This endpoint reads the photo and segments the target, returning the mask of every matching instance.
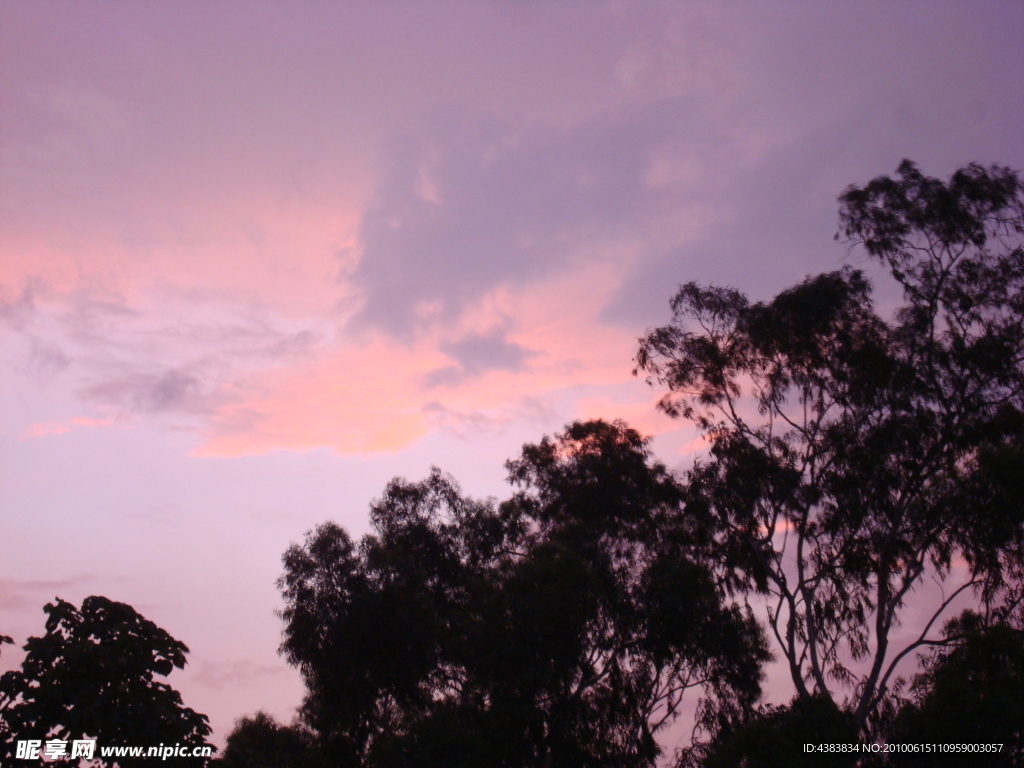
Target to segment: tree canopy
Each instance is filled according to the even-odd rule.
[[[996,621],[1019,601],[1024,528],[1024,186],[1016,173],[1001,167],[966,166],[946,182],[925,176],[906,160],[894,175],[849,188],[840,196],[840,235],[886,266],[903,291],[903,304],[888,318],[877,314],[870,282],[863,272],[849,267],[809,278],[765,302],[752,302],[737,289],[686,283],[672,301],[673,321],[641,338],[636,363],[651,383],[668,387],[659,408],[696,424],[709,442],[709,453],[687,473],[686,510],[713,519],[723,578],[736,590],[763,595],[766,622],[788,667],[799,700],[828,699],[852,714],[861,733],[866,732],[897,679],[897,664],[914,650],[957,643],[960,635],[939,635],[940,618],[958,595],[973,591],[988,622]],[[909,642],[893,645],[894,631],[925,577],[949,583]]]
[[[374,768],[429,766],[653,766],[661,754],[656,736],[678,716],[685,692],[698,691],[698,744],[678,757],[679,766],[817,765],[800,747],[809,741],[850,742],[862,736],[912,741],[1006,741],[1005,765],[1020,759],[1024,722],[1019,699],[1024,623],[1024,183],[1009,168],[969,165],[941,182],[904,160],[895,175],[848,188],[840,198],[840,236],[887,270],[904,297],[894,312],[876,312],[869,276],[852,266],[807,278],[769,300],[754,302],[737,289],[688,283],[672,299],[673,320],[641,337],[634,370],[667,390],[658,407],[697,426],[709,449],[682,477],[652,459],[648,442],[621,422],[574,423],[559,435],[527,446],[506,467],[515,492],[504,502],[473,500],[436,468],[422,483],[394,479],[370,509],[371,532],[357,542],[334,523],[325,523],[284,554],[284,656],[302,672],[308,690],[297,724],[286,727],[261,714],[238,721],[222,764],[268,766],[266,754],[301,755],[299,763]],[[786,705],[758,705],[762,667],[770,658],[765,626],[791,676],[796,696]],[[860,757],[834,754],[835,765],[917,765],[914,755]],[[924,669],[908,683],[901,675],[917,653]],[[898,631],[912,611],[912,633]],[[975,716],[957,714],[965,701]]]
[[[315,734],[299,724],[284,726],[262,710],[252,716],[239,718],[229,736],[222,754],[210,762],[211,768],[319,768],[326,766],[315,744]]]
[[[960,642],[933,650],[924,658],[923,669],[913,680],[910,700],[897,712],[887,731],[891,741],[910,743],[947,743],[953,735],[959,742],[973,744],[1000,743],[1000,752],[984,756],[985,764],[1000,768],[1020,765],[1024,757],[1024,651],[1024,630],[1014,622],[985,622],[983,617],[968,611],[949,624],[945,633],[963,638]],[[955,753],[929,754],[900,753],[891,755],[889,764],[898,768],[943,768],[964,765],[964,755]]]
[[[301,713],[331,764],[342,766],[652,766],[660,751],[654,736],[677,716],[684,691],[701,688],[708,703],[749,710],[759,697],[760,666],[768,658],[762,633],[750,614],[726,602],[724,589],[706,563],[712,541],[706,519],[681,509],[682,489],[663,466],[651,460],[646,440],[621,423],[577,422],[556,438],[525,446],[520,457],[506,465],[517,492],[502,504],[465,498],[453,480],[436,470],[422,483],[394,479],[371,509],[372,532],[357,544],[337,525],[326,523],[288,550],[281,585],[286,603],[284,653],[303,673],[308,693]]]
[[[183,706],[179,693],[158,679],[185,665],[188,647],[126,604],[98,596],[86,597],[80,609],[60,598],[43,608],[47,615],[45,636],[29,638],[23,649],[27,652],[19,670],[9,671],[0,678],[0,756],[4,765],[14,764],[15,740],[97,740],[100,746],[155,746],[159,744],[205,746],[210,730],[206,716]],[[118,757],[117,764],[124,768],[152,763],[152,758]],[[201,765],[204,759],[179,759],[167,764]]]

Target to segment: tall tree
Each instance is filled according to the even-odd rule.
[[[373,532],[356,545],[339,527],[326,523],[286,553],[282,587],[286,603],[284,654],[303,672],[308,690],[302,716],[317,733],[332,764],[356,766],[652,766],[660,752],[654,736],[676,717],[684,691],[702,687],[709,698],[750,709],[759,694],[760,664],[767,659],[764,640],[752,616],[723,602],[724,594],[705,561],[711,542],[705,520],[680,511],[681,489],[664,467],[651,461],[646,441],[622,423],[575,423],[556,439],[525,446],[521,457],[507,465],[517,493],[500,505],[466,499],[451,479],[436,471],[422,484],[394,480],[371,509]]]
[[[94,739],[102,746],[208,745],[204,738],[211,733],[207,717],[183,706],[179,693],[154,677],[165,677],[176,668],[184,668],[188,647],[127,605],[94,595],[83,600],[81,609],[59,598],[43,609],[48,614],[45,636],[29,638],[20,670],[10,671],[0,677],[0,758],[3,765],[14,764],[16,740],[69,740]],[[121,768],[151,764],[152,758],[117,758]],[[205,764],[205,759],[176,759],[167,764],[195,766]]]
[[[885,265],[903,290],[904,304],[887,320],[875,313],[868,278],[851,267],[807,279],[767,302],[752,303],[736,289],[686,284],[672,300],[673,320],[641,338],[636,369],[667,389],[659,408],[696,424],[709,442],[709,454],[689,472],[687,508],[715,519],[725,575],[733,574],[733,588],[761,593],[767,604],[766,619],[800,698],[829,697],[853,714],[863,732],[894,682],[898,663],[914,650],[958,641],[938,634],[940,617],[957,596],[973,590],[992,616],[1008,590],[1019,588],[1024,535],[1024,186],[1016,173],[1001,167],[966,166],[945,182],[922,175],[913,164],[905,160],[894,175],[849,188],[840,197],[840,234]],[[894,632],[913,594],[927,576],[952,583],[931,607],[915,639],[893,648]]]

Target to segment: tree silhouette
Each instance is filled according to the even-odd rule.
[[[808,278],[765,303],[752,303],[738,290],[688,283],[672,299],[673,321],[641,338],[636,369],[668,389],[660,409],[696,423],[710,444],[710,453],[688,473],[687,510],[714,518],[724,577],[738,590],[762,593],[767,603],[766,617],[800,699],[829,698],[851,713],[864,732],[891,689],[898,662],[917,649],[957,642],[958,637],[935,635],[936,622],[957,596],[974,589],[991,619],[998,618],[999,598],[1019,588],[1024,535],[1024,188],[1018,176],[1007,168],[967,165],[945,182],[924,176],[907,160],[895,174],[845,191],[840,199],[840,233],[886,266],[903,291],[904,303],[888,321],[874,312],[869,280],[852,268]],[[916,588],[927,577],[954,583],[934,605],[917,638],[892,648],[893,632]],[[966,564],[966,579],[955,578],[957,560]]]
[[[45,636],[29,638],[24,648],[27,653],[19,671],[9,671],[0,678],[0,755],[3,765],[14,764],[15,740],[96,739],[100,746],[155,746],[159,744],[205,746],[210,730],[207,717],[183,706],[180,695],[168,685],[153,679],[185,666],[186,646],[127,605],[94,595],[83,600],[81,610],[60,598],[43,609],[48,614]],[[152,763],[152,758],[117,758],[117,764],[124,768]],[[205,763],[204,759],[179,759],[166,764],[197,766]]]
[[[621,423],[594,422],[572,424],[563,435],[524,447],[521,457],[506,464],[517,492],[502,505],[465,498],[452,480],[436,470],[421,484],[394,479],[371,509],[372,532],[357,545],[337,525],[325,524],[287,551],[281,585],[286,603],[284,653],[301,670],[308,688],[301,716],[316,731],[325,757],[336,766],[652,766],[660,752],[654,735],[676,717],[684,691],[702,687],[709,701],[749,710],[759,695],[760,666],[767,658],[762,634],[750,615],[725,604],[723,590],[705,563],[712,542],[706,520],[681,510],[682,489],[664,467],[651,461],[645,439]]]
[[[972,758],[997,767],[1019,766],[1024,758],[1024,652],[1024,630],[1007,622],[988,624],[978,615],[968,612],[947,626],[947,634],[963,638],[959,643],[934,650],[925,660],[923,671],[915,677],[912,687],[912,698],[898,713],[889,730],[889,740],[907,743],[947,743],[953,740],[965,744],[1001,744],[1001,750],[981,756],[959,753],[897,753],[890,755],[888,764],[900,768],[942,768],[961,765]]]
[[[312,732],[298,725],[284,726],[275,721],[273,717],[261,711],[252,716],[239,719],[229,736],[222,755],[210,762],[211,768],[316,768],[325,764],[319,758]]]
[[[852,744],[856,742],[857,728],[852,715],[841,711],[833,701],[823,696],[796,697],[788,706],[763,706],[756,716],[740,723],[726,723],[718,730],[711,744],[700,744],[685,754],[682,765],[706,768],[775,768],[781,764],[789,768],[815,768],[825,764],[831,768],[845,768],[856,765],[861,753],[852,751],[824,754],[804,751],[805,744]]]

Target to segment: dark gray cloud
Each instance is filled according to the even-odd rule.
[[[457,365],[443,367],[428,373],[424,380],[425,386],[453,385],[493,370],[519,371],[536,352],[506,339],[502,330],[496,329],[484,334],[473,334],[462,338],[454,342],[443,342],[439,345],[441,350],[456,361]]]
[[[821,130],[769,154],[759,164],[740,175],[728,171],[726,163],[709,169],[709,182],[700,188],[705,203],[727,213],[722,220],[707,227],[699,237],[661,251],[650,251],[639,259],[603,312],[602,320],[642,330],[646,326],[667,321],[669,314],[668,304],[678,285],[692,280],[734,286],[760,300],[800,279],[805,274],[839,268],[844,250],[833,241],[837,223],[835,199],[845,184],[838,183],[834,158],[841,155],[851,138],[845,130]],[[823,191],[835,186],[832,193]]]
[[[202,414],[211,410],[215,403],[215,398],[209,384],[203,383],[205,378],[197,365],[191,370],[185,367],[172,368],[157,372],[141,371],[129,371],[86,386],[79,392],[83,398],[130,411],[154,415],[169,413],[188,414]]]
[[[926,172],[942,176],[968,161],[1021,164],[1024,135],[1013,77],[992,76],[1000,65],[1007,72],[1020,70],[1019,24],[1006,24],[1004,12],[972,15],[970,24],[950,24],[943,14],[912,5],[893,10],[887,25],[858,9],[786,8],[758,11],[734,29],[715,25],[716,44],[708,50],[670,47],[649,57],[668,74],[685,75],[688,54],[703,62],[682,95],[652,97],[630,110],[606,111],[571,129],[521,129],[508,121],[443,107],[386,148],[387,172],[361,224],[362,257],[352,276],[365,302],[356,320],[405,338],[420,327],[450,320],[494,286],[526,284],[629,241],[636,267],[605,313],[604,320],[634,326],[661,320],[674,285],[692,279],[730,283],[767,295],[807,274],[838,267],[844,253],[831,240],[836,224],[835,198],[847,184],[892,172],[904,156],[918,161]],[[676,215],[681,219],[704,209],[717,218],[696,237],[658,237],[656,225]],[[654,157],[669,158],[688,171],[666,185],[648,183]],[[975,58],[952,55],[955,50],[986,51]]]
[[[164,372],[150,382],[139,388],[140,403],[148,410],[157,412],[185,408],[195,403],[201,394],[199,378],[188,371],[173,369]]]
[[[879,174],[892,174],[904,157],[917,161],[925,174],[944,177],[968,162],[997,163],[1024,168],[1024,125],[1019,118],[1019,99],[1007,98],[1010,79],[993,77],[982,61],[1023,61],[1020,46],[1008,45],[1018,30],[987,20],[952,26],[907,4],[893,15],[892,24],[882,29],[858,13],[839,12],[854,26],[820,36],[819,10],[794,15],[791,28],[766,28],[766,38],[774,41],[772,59],[747,73],[745,114],[736,113],[747,127],[788,120],[792,132],[763,132],[764,149],[754,162],[738,163],[735,151],[702,154],[701,182],[680,195],[681,211],[694,202],[696,192],[709,208],[726,214],[693,239],[643,253],[603,314],[603,320],[638,329],[668,321],[668,302],[677,285],[692,280],[732,285],[762,300],[808,275],[837,269],[848,260],[884,281],[884,276],[858,252],[832,240],[838,228],[837,197],[849,184],[863,184]],[[967,61],[947,51],[978,50],[991,44],[995,53]]]
[[[566,267],[596,240],[619,238],[629,225],[665,210],[668,194],[645,183],[651,152],[671,130],[670,116],[648,109],[621,120],[604,118],[566,131],[551,129],[518,132],[497,120],[448,107],[438,109],[414,138],[406,137],[393,141],[387,153],[388,169],[361,224],[362,256],[352,276],[365,301],[355,323],[374,326],[400,337],[411,337],[421,325],[454,318],[494,286],[522,284]]]
[[[71,368],[71,385],[82,399],[120,414],[207,418],[229,399],[246,392],[255,373],[313,354],[330,325],[321,322],[318,328],[296,327],[294,322],[276,318],[266,309],[216,306],[199,295],[186,297],[167,309],[157,307],[135,308],[116,293],[82,289],[55,306],[42,305],[32,327],[45,326],[50,332],[46,340],[23,328],[26,368],[42,383]]]
[[[78,393],[83,399],[123,413],[160,417],[209,419],[223,404],[247,391],[249,377],[256,371],[310,354],[320,339],[320,335],[310,330],[288,332],[275,329],[268,323],[255,321],[249,324],[161,326],[154,330],[130,326],[103,336],[93,333],[89,344],[76,359],[81,375]]]

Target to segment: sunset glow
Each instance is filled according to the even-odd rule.
[[[0,588],[0,630],[20,644],[42,629],[45,602],[97,594],[130,603],[191,647],[189,667],[174,676],[188,706],[209,714],[220,744],[236,718],[263,708],[287,723],[302,698],[301,680],[278,654],[280,556],[311,527],[332,518],[359,535],[367,529],[367,506],[393,475],[421,479],[437,464],[475,496],[506,496],[504,460],[575,419],[620,417],[653,439],[654,453],[671,468],[688,467],[705,446],[690,426],[656,411],[658,392],[631,374],[638,336],[669,319],[671,294],[686,280],[737,286],[758,301],[808,275],[854,263],[880,282],[880,306],[890,294],[879,271],[836,241],[836,195],[911,158],[936,177],[972,160],[1024,168],[1024,6],[995,2],[867,4],[547,3],[5,3],[0,6]],[[0,672],[21,660],[5,647]]]

